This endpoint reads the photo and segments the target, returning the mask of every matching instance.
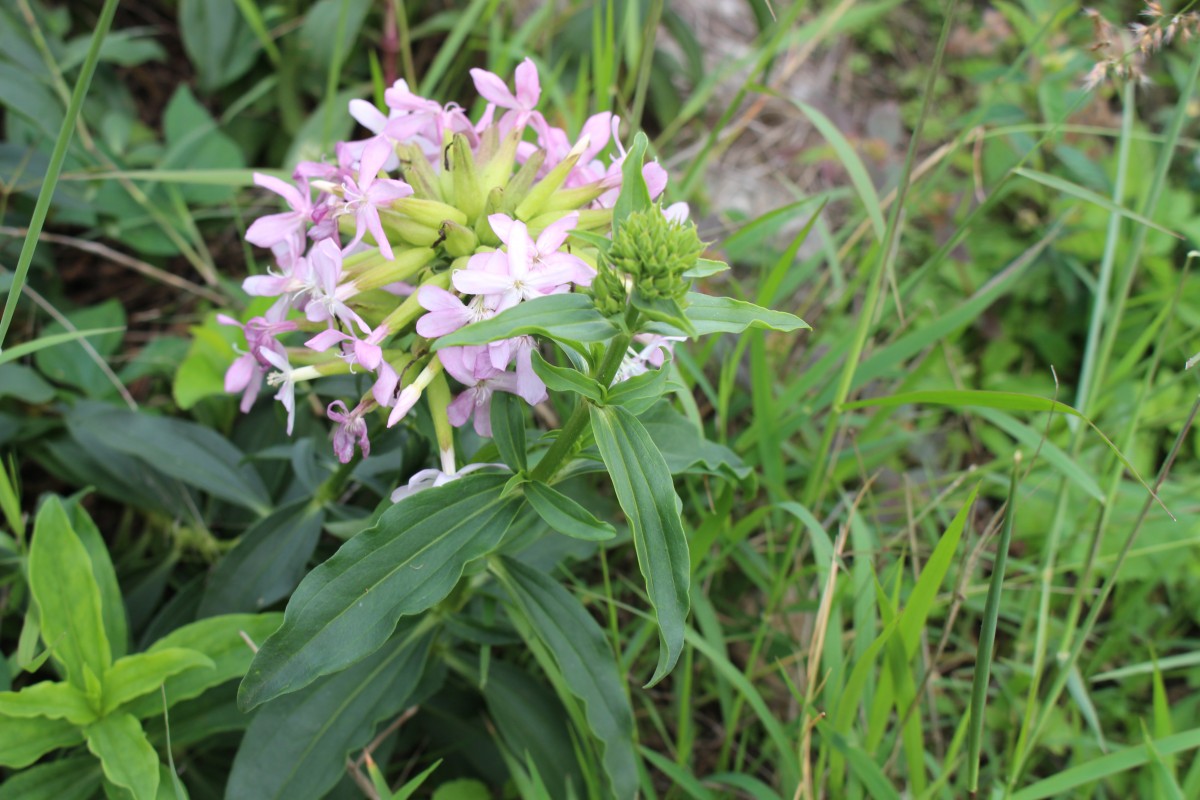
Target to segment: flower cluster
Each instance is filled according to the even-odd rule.
[[[600,259],[584,240],[568,241],[573,232],[609,235],[626,153],[617,137],[619,119],[607,112],[591,117],[575,141],[536,110],[541,92],[535,65],[528,59],[517,67],[514,90],[493,73],[472,69],[475,87],[487,106],[474,122],[461,107],[420,97],[401,79],[385,92],[386,112],[363,100],[350,101],[349,113],[371,136],[336,145],[336,163],[301,162],[290,181],[256,173],[256,184],[280,196],[288,210],[259,218],[247,229],[246,240],[273,253],[275,267],[267,274],[245,279],[248,295],[277,298],[265,314],[242,324],[223,316],[220,321],[242,326],[247,348],[226,373],[226,390],[242,393],[242,410],[249,409],[265,380],[287,410],[289,435],[296,415],[296,385],[328,374],[369,374],[371,389],[355,402],[337,399],[327,407],[336,455],[344,463],[369,450],[368,416],[377,411],[393,427],[436,387],[459,384],[458,396],[431,411],[459,427],[471,420],[478,435],[491,436],[489,405],[495,391],[513,393],[532,405],[546,400],[546,387],[531,367],[536,340],[522,336],[481,346],[432,349],[431,341],[535,298],[592,286]],[[628,377],[660,365],[673,342],[659,336],[631,354],[618,377]],[[641,170],[652,198],[663,193],[668,175],[652,161]],[[442,442],[442,477],[455,475],[453,455]],[[686,205],[669,209],[674,219],[686,219]],[[617,153],[606,161],[600,156],[612,143]],[[439,480],[421,473],[421,486]],[[297,333],[291,347],[282,341]]]
[[[1111,22],[1095,9],[1085,8],[1084,12],[1093,23],[1093,43],[1089,49],[1098,56],[1098,61],[1084,79],[1085,88],[1093,89],[1107,78],[1117,81],[1134,80],[1147,83],[1146,64],[1149,57],[1176,39],[1188,42],[1200,34],[1200,12],[1190,11],[1180,13],[1168,12],[1157,0],[1149,0],[1141,14],[1148,21],[1131,23],[1125,30]]]

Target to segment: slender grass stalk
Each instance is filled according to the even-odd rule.
[[[1044,728],[1091,634],[1117,581],[1121,568],[1130,553],[1155,501],[1153,496],[1149,496],[1145,500],[1133,527],[1128,534],[1114,563],[1068,653],[1059,660],[1057,673],[1044,701],[1039,708],[1037,718],[1024,749],[1017,748],[1008,788],[1011,794],[1027,767],[1033,747]],[[1198,395],[1183,426],[1177,435],[1155,481],[1154,487],[1156,494],[1165,481],[1183,444],[1190,432],[1200,408],[1200,395]]]
[[[984,717],[1004,580],[1016,513],[1017,488],[1022,458],[1019,450],[1014,456],[1005,518],[997,550],[985,606],[976,660],[970,700],[970,719],[968,731],[968,781],[971,796],[978,792],[980,759],[982,748]]]
[[[879,249],[879,259],[870,281],[850,350],[843,367],[829,415],[825,421],[822,439],[808,476],[803,495],[803,503],[811,508],[818,502],[831,455],[831,448],[837,431],[841,424],[841,407],[848,397],[858,364],[866,345],[880,300],[884,277],[891,272],[901,225],[901,214],[910,185],[910,181],[922,132],[931,107],[937,77],[940,71],[958,0],[949,0],[935,54],[925,86],[921,110],[910,141],[899,183],[899,188],[895,204],[891,207],[883,244]]]
[[[53,149],[19,257],[0,321],[0,353],[25,282],[31,263],[50,205],[82,106],[98,63],[101,46],[113,21],[118,0],[106,0],[97,22],[59,133]]]
[[[328,152],[330,148],[330,141],[332,134],[334,104],[330,101],[335,97],[341,73],[345,34],[348,18],[350,4],[349,0],[342,0],[339,11],[337,24],[334,36],[334,46],[326,79],[324,111],[322,125],[322,152]]]
[[[642,119],[654,58],[657,32],[662,14],[664,4],[664,0],[651,0],[642,33],[642,41],[637,64],[637,79],[633,106],[630,116],[631,130],[640,130],[642,126]]]

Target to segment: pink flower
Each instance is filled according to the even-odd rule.
[[[540,98],[540,84],[536,67],[530,59],[526,58],[516,69],[515,85],[516,93],[511,92],[505,82],[496,74],[480,69],[470,70],[478,93],[488,101],[490,105],[508,109],[497,124],[502,135],[512,130],[523,130],[532,118],[544,125],[544,121],[536,110],[536,106]],[[492,113],[490,107],[485,116],[489,118]]]
[[[267,380],[269,386],[279,386],[279,390],[273,398],[280,401],[287,412],[287,435],[291,435],[294,427],[295,407],[295,371],[291,366],[286,354],[267,349],[261,349],[260,354],[273,366],[280,371],[269,374]]]
[[[498,310],[504,310],[520,302],[557,291],[569,283],[589,284],[594,272],[577,257],[556,251],[577,221],[577,215],[570,215],[546,228],[536,242],[530,237],[524,223],[500,214],[493,214],[488,219],[495,233],[507,246],[504,272],[494,271],[498,260],[493,253],[473,256],[468,263],[468,268],[454,273],[452,281],[456,289],[467,294],[495,296]]]
[[[329,328],[306,341],[304,345],[318,352],[323,352],[338,344],[350,343],[349,352],[343,347],[342,358],[352,365],[358,364],[371,371],[378,369],[382,361],[382,349],[380,344],[389,333],[388,327],[379,324],[365,339],[360,339],[334,328]]]
[[[314,245],[308,259],[310,270],[310,280],[305,289],[309,295],[305,310],[306,316],[310,322],[332,321],[335,317],[347,325],[355,322],[364,333],[371,333],[370,329],[362,318],[344,302],[359,292],[353,282],[341,283],[342,271],[342,252],[333,241],[326,239]]]
[[[301,240],[310,218],[312,206],[307,179],[298,188],[277,178],[256,172],[253,176],[255,184],[279,195],[286,201],[291,210],[262,217],[251,224],[246,233],[246,241],[258,246],[270,248],[299,232]]]
[[[455,427],[462,427],[473,415],[475,432],[483,437],[490,437],[492,433],[490,414],[491,395],[497,390],[517,394],[516,375],[493,367],[488,358],[484,347],[457,347],[440,350],[438,356],[446,371],[466,388],[452,401],[447,409],[449,420]]]
[[[352,460],[356,443],[365,459],[369,454],[370,448],[367,423],[364,417],[366,410],[366,403],[359,403],[353,411],[348,412],[344,401],[336,400],[327,407],[327,417],[338,424],[333,433],[333,448],[340,462],[346,464]]]
[[[343,199],[338,211],[338,215],[352,214],[356,221],[356,234],[346,249],[356,246],[368,231],[372,234],[382,254],[390,261],[394,255],[380,219],[378,208],[389,204],[393,201],[411,195],[413,190],[410,186],[402,181],[378,177],[380,171],[390,155],[394,153],[392,146],[386,139],[377,138],[370,141],[363,151],[357,181],[349,176],[342,181]]]
[[[474,322],[489,318],[497,312],[494,304],[487,295],[478,295],[465,305],[457,295],[436,286],[424,285],[418,291],[418,303],[429,312],[417,320],[416,332],[421,336],[432,339],[445,335]]]
[[[537,375],[532,366],[532,353],[537,347],[536,341],[530,336],[520,336],[487,344],[489,363],[497,370],[505,370],[509,363],[516,362],[516,393],[531,405],[536,405],[546,400],[548,396],[545,384]]]
[[[242,329],[249,349],[236,358],[226,372],[224,383],[225,391],[231,393],[244,392],[239,407],[243,413],[248,412],[256,399],[266,373],[272,365],[261,353],[266,349],[280,354],[285,350],[275,337],[281,334],[299,329],[295,322],[286,321],[287,304],[277,303],[267,311],[265,316],[252,318],[243,326],[239,321],[222,314],[217,315],[217,320],[222,324],[237,326]]]

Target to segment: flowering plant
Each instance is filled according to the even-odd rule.
[[[283,198],[289,210],[259,218],[247,230],[247,240],[274,253],[276,269],[244,281],[247,294],[277,298],[267,312],[242,324],[247,347],[226,372],[226,390],[242,393],[242,410],[250,409],[265,381],[286,411],[289,434],[299,411],[297,388],[330,375],[367,375],[363,393],[328,403],[334,451],[344,465],[371,452],[372,429],[409,424],[419,403],[427,409],[438,453],[438,465],[415,472],[391,494],[393,505],[304,578],[290,601],[281,627],[263,642],[239,690],[240,705],[253,708],[369,658],[388,642],[425,643],[482,585],[479,578],[455,593],[463,575],[485,568],[505,592],[500,604],[568,701],[582,700],[615,797],[632,797],[636,787],[630,708],[600,628],[571,594],[520,557],[532,542],[553,532],[591,543],[616,538],[616,529],[555,485],[602,463],[626,518],[658,629],[660,652],[651,685],[671,672],[683,648],[692,567],[671,472],[689,470],[694,462],[670,463],[642,419],[665,411],[672,347],[686,338],[758,327],[789,331],[807,326],[792,315],[690,291],[692,281],[727,267],[700,257],[704,249],[685,204],[660,205],[668,174],[657,162],[644,160],[648,141],[639,134],[627,151],[619,142],[617,118],[607,112],[589,118],[576,142],[537,112],[540,89],[536,68],[528,59],[516,69],[515,92],[497,75],[473,69],[475,87],[488,104],[475,122],[459,107],[416,96],[402,79],[385,92],[387,111],[353,100],[349,111],[373,136],[337,144],[337,164],[301,163],[291,183],[259,174],[255,182]],[[546,403],[551,390],[562,397],[567,418],[555,432],[529,430],[527,407]],[[485,445],[455,435],[469,423]],[[617,154],[607,162],[600,155],[612,142]]]

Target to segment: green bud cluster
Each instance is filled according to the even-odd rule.
[[[597,274],[594,279],[589,290],[594,302],[595,307],[605,316],[614,316],[621,313],[625,310],[627,301],[627,293],[625,282],[620,273],[602,260],[598,265]]]
[[[695,265],[704,248],[693,222],[682,223],[666,219],[659,204],[655,204],[649,208],[631,213],[621,224],[607,257],[616,268],[633,276],[635,288],[646,298],[661,298],[680,299],[687,292],[689,282],[682,274]]]

